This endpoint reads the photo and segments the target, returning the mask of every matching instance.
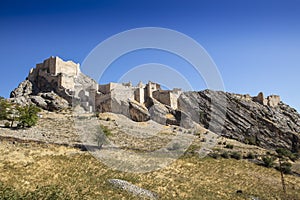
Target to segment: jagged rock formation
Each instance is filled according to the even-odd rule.
[[[182,126],[186,128],[193,128],[196,124],[200,124],[212,131],[220,135],[253,144],[268,148],[276,148],[280,147],[287,148],[293,151],[298,151],[300,143],[300,115],[292,108],[280,101],[280,97],[276,95],[272,95],[265,98],[262,92],[255,97],[248,95],[241,95],[216,91],[207,90],[199,92],[183,92],[179,89],[167,90],[162,90],[159,84],[150,81],[145,85],[141,83],[133,87],[131,83],[109,83],[101,86],[97,82],[80,72],[79,65],[71,61],[66,62],[57,57],[51,57],[42,63],[36,65],[36,68],[31,70],[29,75],[26,80],[21,83],[18,88],[11,92],[11,101],[21,104],[28,104],[32,103],[44,109],[52,111],[64,109],[71,106],[83,108],[85,112],[111,112],[124,115],[133,120],[138,122],[152,120],[165,125],[175,125]]]

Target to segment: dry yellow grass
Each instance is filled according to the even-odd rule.
[[[107,179],[114,178],[118,178],[126,180],[141,187],[158,193],[161,199],[245,199],[252,195],[260,198],[258,199],[283,199],[282,191],[279,172],[274,169],[265,168],[243,160],[205,158],[201,159],[194,157],[182,157],[167,167],[158,171],[151,172],[143,174],[127,173],[112,170],[86,152],[82,152],[76,149],[61,146],[29,143],[26,144],[1,141],[0,146],[0,181],[6,186],[15,188],[18,193],[23,194],[29,191],[35,191],[37,187],[55,186],[62,191],[59,195],[63,198],[77,199],[138,199],[123,191],[114,189],[107,183]],[[295,176],[287,175],[286,177],[287,189],[290,199],[300,199],[300,178]],[[242,190],[244,194],[237,194],[236,190]]]

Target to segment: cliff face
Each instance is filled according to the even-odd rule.
[[[27,79],[20,84],[15,90],[11,92],[11,101],[20,104],[35,104],[44,109],[52,111],[69,108],[74,101],[86,111],[112,112],[125,115],[135,121],[146,121],[151,119],[159,123],[166,125],[170,124],[182,126],[186,128],[192,128],[195,124],[199,124],[220,135],[247,143],[269,148],[275,149],[280,147],[289,149],[295,152],[300,149],[300,115],[292,108],[280,101],[280,96],[272,95],[266,98],[261,92],[257,97],[208,90],[197,92],[181,92],[179,89],[167,91],[161,90],[158,84],[150,82],[146,86],[133,86],[130,84],[124,84],[110,83],[106,85],[99,85],[92,79],[80,72],[79,65],[70,61],[65,62],[56,57],[51,57],[32,69]]]
[[[289,149],[296,152],[300,149],[300,116],[295,109],[292,108],[280,101],[276,106],[265,105],[256,101],[256,98],[251,98],[246,96],[229,93],[206,90],[199,92],[185,92],[180,96],[179,101],[185,106],[181,106],[180,109],[185,112],[189,112],[188,109],[193,108],[195,113],[199,113],[199,115],[192,115],[193,120],[212,130],[218,130],[220,135],[247,143],[269,148],[275,149],[280,147]],[[221,101],[226,101],[226,107],[214,106],[214,113],[222,113],[219,118],[217,117],[215,123],[210,123],[212,113],[211,109],[212,103],[217,104]],[[223,124],[222,128],[218,127],[222,122]]]

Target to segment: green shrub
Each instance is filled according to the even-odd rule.
[[[245,158],[250,159],[254,159],[255,157],[255,155],[251,152],[250,151],[247,155],[246,157],[245,155]]]
[[[4,128],[9,128],[10,127],[10,123],[9,122],[5,122],[4,126],[6,127]]]
[[[110,136],[111,135],[111,131],[109,130],[107,126],[100,125],[100,128],[103,132],[106,137]]]
[[[264,156],[262,160],[264,165],[264,166],[269,168],[273,167],[275,159],[273,156]]]
[[[232,152],[231,155],[232,158],[239,160],[243,157],[242,156],[239,152]]]
[[[233,149],[234,146],[231,144],[227,144],[225,147],[225,148],[232,149]]]
[[[215,152],[211,153],[210,152],[209,156],[215,159],[216,159],[220,158],[220,154]]]
[[[279,157],[290,157],[291,153],[292,155],[291,151],[287,150],[289,149],[282,148],[278,148],[277,150],[276,148],[276,151]]]
[[[284,148],[280,148],[276,149],[276,151],[278,155],[278,157],[282,158],[285,157],[289,158],[290,160],[295,161],[299,158],[299,154],[297,153],[293,153],[289,150]]]
[[[227,153],[226,151],[222,153],[221,156],[222,157],[227,159],[230,158],[230,154],[229,156],[228,151]]]
[[[4,120],[8,119],[9,112],[10,110],[12,105],[10,104],[12,103],[10,103],[4,99],[0,99],[0,120]]]
[[[292,164],[288,162],[283,162],[281,165],[281,169],[283,173],[287,174],[291,174],[292,172],[292,168],[291,170]]]
[[[41,110],[37,107],[34,105],[28,105],[30,106],[19,107],[17,108],[19,115],[18,119],[17,119],[19,122],[18,127],[24,128],[25,127],[30,127],[35,126],[38,120],[38,115],[37,115]]]
[[[246,137],[244,141],[244,143],[251,145],[257,145],[257,141],[256,137],[250,136],[251,137]]]

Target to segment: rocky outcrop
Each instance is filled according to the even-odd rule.
[[[124,190],[140,198],[145,199],[151,199],[153,200],[158,199],[158,195],[155,193],[145,189],[141,188],[126,181],[118,179],[109,179],[108,182],[114,186],[114,187],[119,189]]]
[[[11,92],[10,97],[11,98],[15,98],[19,97],[28,96],[32,94],[33,93],[32,89],[33,91],[33,86],[31,82],[28,80],[24,80],[26,81],[21,82],[17,88],[13,91]]]
[[[281,102],[275,108],[268,105],[264,105],[251,99],[239,98],[239,95],[229,93],[206,90],[199,92],[186,92],[181,95],[179,99],[180,104],[179,108],[189,114],[192,120],[215,132],[220,135],[247,143],[253,144],[267,148],[275,149],[280,147],[289,149],[295,152],[299,150],[300,140],[300,116],[296,111],[296,110]],[[226,107],[222,107],[217,104],[221,101],[226,102]],[[211,123],[211,121],[212,113],[215,113],[214,123]],[[210,110],[214,101],[214,111]]]
[[[146,107],[142,105],[137,102],[133,101],[129,101],[129,108],[130,118],[135,121],[140,122],[148,121],[150,119],[150,115]]]
[[[21,105],[25,105],[34,104],[39,107],[45,110],[54,111],[58,111],[63,110],[69,108],[69,103],[63,98],[59,96],[53,92],[48,92],[50,93],[39,93],[38,95],[22,96],[8,99],[13,103],[15,103]]]

